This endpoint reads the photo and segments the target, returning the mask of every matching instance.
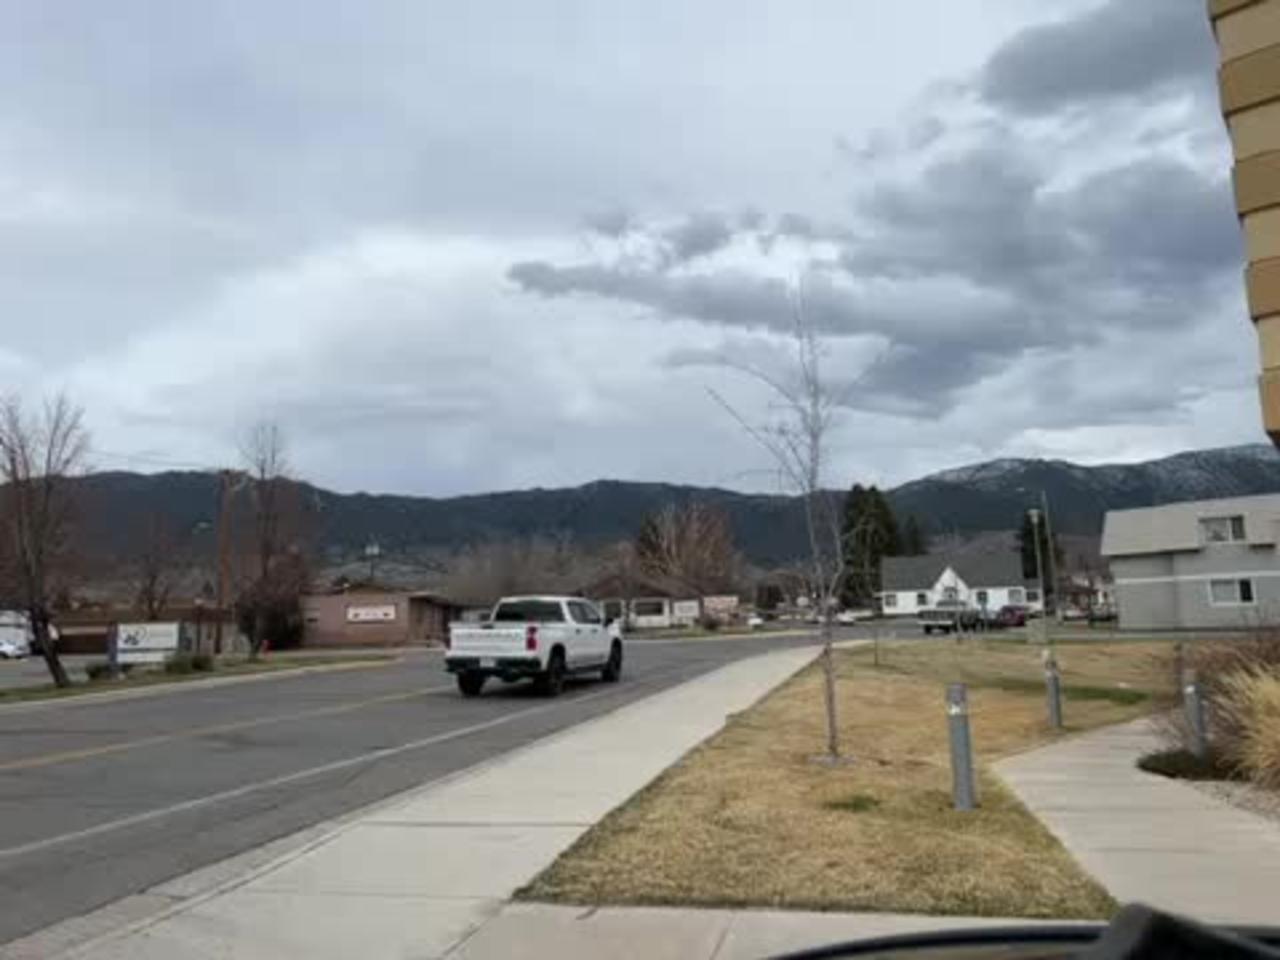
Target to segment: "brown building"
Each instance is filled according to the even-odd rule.
[[[1262,370],[1259,382],[1264,425],[1273,442],[1280,446],[1280,0],[1208,0],[1208,10],[1221,56],[1219,80],[1222,109],[1233,145],[1235,198],[1244,235],[1247,261],[1246,283],[1250,313],[1259,337]]]
[[[303,646],[310,647],[398,646],[443,641],[448,623],[458,615],[459,608],[437,595],[419,591],[408,591],[370,587],[358,587],[340,592],[303,596],[304,635]]]

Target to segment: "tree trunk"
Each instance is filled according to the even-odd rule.
[[[34,640],[43,658],[55,685],[59,688],[65,688],[71,686],[71,681],[61,661],[50,634],[48,619],[42,615],[37,615],[30,618],[31,627]]]
[[[263,642],[264,626],[264,618],[260,606],[255,611],[251,623],[251,634],[249,638],[249,658],[254,661],[259,658]]]
[[[830,759],[834,762],[840,758],[836,697],[835,669],[830,609],[824,612],[822,623],[824,690],[824,694],[827,724],[827,748]]]

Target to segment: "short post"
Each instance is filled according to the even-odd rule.
[[[1044,656],[1046,690],[1049,722],[1051,729],[1058,730],[1063,728],[1061,695],[1061,681],[1059,669],[1056,659],[1051,650],[1046,650]]]
[[[967,704],[967,689],[964,683],[951,683],[947,689],[947,710],[949,730],[951,763],[953,776],[953,805],[957,811],[970,811],[977,807]]]
[[[1182,691],[1184,708],[1191,737],[1191,751],[1198,759],[1205,760],[1209,753],[1209,744],[1204,699],[1194,671],[1189,669],[1185,675]]]

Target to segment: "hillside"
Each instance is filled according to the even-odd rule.
[[[1272,446],[1252,445],[1184,453],[1143,463],[1086,467],[1059,460],[1003,459],[938,473],[893,489],[891,496],[896,510],[925,518],[933,531],[968,532],[1016,527],[1021,509],[1038,501],[1042,489],[1048,496],[1055,528],[1065,533],[1098,534],[1105,511],[1190,500],[1280,492],[1280,454]]]
[[[791,498],[657,483],[599,481],[579,487],[505,492],[449,498],[337,493],[302,484],[299,492],[315,513],[315,540],[329,564],[356,557],[369,540],[377,540],[387,558],[422,558],[477,541],[562,534],[588,546],[632,537],[644,515],[668,503],[700,498],[724,509],[731,518],[739,546],[750,560],[765,566],[783,563],[802,555],[805,543],[798,501]],[[965,535],[1017,527],[1022,509],[1036,501],[1042,488],[1049,496],[1056,528],[1064,533],[1097,534],[1104,510],[1185,500],[1280,491],[1280,455],[1270,447],[1250,446],[1186,453],[1147,463],[1086,467],[1059,460],[997,460],[931,475],[889,491],[898,514],[915,513],[931,533]],[[182,538],[211,544],[217,492],[217,478],[205,472],[142,474],[113,472],[94,474],[80,480],[86,534],[98,557],[127,557],[133,538],[149,516],[159,513]]]

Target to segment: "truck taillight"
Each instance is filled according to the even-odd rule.
[[[538,643],[538,629],[537,625],[527,625],[525,635],[525,647],[527,651],[536,651]]]

